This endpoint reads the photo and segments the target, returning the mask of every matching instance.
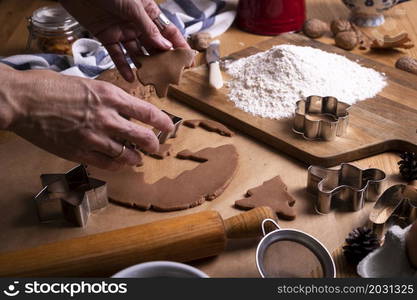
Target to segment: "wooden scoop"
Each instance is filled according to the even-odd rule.
[[[264,219],[269,218],[277,220],[276,214],[268,207],[260,207],[224,220],[217,211],[206,211],[136,226],[58,242],[44,245],[34,248],[0,254],[0,276],[15,277],[93,276],[109,276],[124,268],[141,262],[157,260],[167,260],[183,262],[214,256],[225,250],[227,238],[242,238],[262,236],[261,224]]]

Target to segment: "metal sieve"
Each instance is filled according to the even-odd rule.
[[[262,223],[263,238],[259,243],[256,252],[256,264],[262,278],[274,277],[291,278],[315,277],[336,278],[336,268],[332,257],[329,252],[322,243],[312,236],[304,232],[294,229],[281,229],[277,223],[271,219],[265,219]],[[272,223],[270,227],[274,225],[276,229],[268,233],[266,229],[267,223]]]

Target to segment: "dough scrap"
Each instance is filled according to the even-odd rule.
[[[156,96],[155,90],[153,86],[145,86],[140,83],[137,79],[136,74],[136,69],[133,69],[133,71],[135,78],[134,82],[129,82],[124,79],[120,74],[117,69],[110,69],[101,73],[96,79],[98,80],[105,81],[111,83],[120,88],[129,94],[144,100],[147,100],[152,97]]]
[[[231,137],[235,134],[234,133],[221,123],[211,120],[185,120],[187,121],[183,121],[183,125],[192,128],[200,127],[210,132],[215,132],[223,136]]]
[[[161,52],[150,56],[136,56],[135,60],[141,67],[137,71],[137,77],[144,86],[150,85],[154,85],[157,95],[161,98],[167,95],[169,84],[179,84],[184,68],[189,68],[192,64],[195,56],[197,52],[194,50],[178,48],[178,49]]]
[[[165,158],[166,157],[171,155],[171,144],[160,144],[159,147],[159,151],[155,153],[149,154],[149,156],[153,157],[153,158],[161,160]]]
[[[261,185],[252,189],[249,189],[246,194],[244,199],[238,200],[235,203],[235,207],[237,208],[246,210],[262,206],[269,206],[276,212],[279,218],[287,220],[293,220],[296,216],[294,205],[296,201],[287,191],[287,187],[282,180],[280,176],[277,176],[267,181],[266,181]]]
[[[147,184],[144,180],[144,173],[138,173],[132,176],[128,177],[128,182],[124,182],[124,196],[116,199],[111,195],[111,201],[118,204],[143,210],[152,209],[158,211],[170,211],[186,209],[202,204],[205,200],[213,200],[222,194],[231,181],[237,169],[238,163],[238,154],[235,146],[230,144],[212,148],[206,148],[194,153],[188,150],[182,151],[178,155],[179,158],[203,162],[193,169],[185,171],[173,179],[164,177],[152,184]],[[135,199],[132,201],[126,201],[126,199]]]

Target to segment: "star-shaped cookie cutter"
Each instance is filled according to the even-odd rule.
[[[36,205],[39,219],[41,223],[51,222],[64,219],[75,225],[82,227],[86,226],[90,213],[95,210],[102,208],[108,205],[107,188],[107,184],[103,181],[89,177],[87,171],[83,165],[80,165],[63,174],[44,174],[40,175],[43,188],[34,198]]]
[[[353,211],[357,211],[363,208],[365,201],[374,202],[377,200],[382,191],[383,185],[386,175],[382,170],[373,168],[364,170],[350,164],[341,164],[339,169],[330,169],[317,166],[310,166],[308,169],[308,175],[307,190],[312,193],[317,194],[316,211],[320,214],[328,214],[336,204],[347,204],[349,209]]]
[[[298,101],[297,104],[293,125],[293,131],[298,134],[302,135],[306,140],[320,140],[331,141],[346,134],[349,121],[349,115],[348,111],[351,105],[339,101],[334,97],[329,97],[311,96],[304,100]]]
[[[375,204],[370,214],[369,220],[370,219],[374,233],[380,238],[384,236],[386,229],[391,225],[396,224],[405,227],[417,220],[417,188],[411,185],[397,184],[387,189],[380,197]]]

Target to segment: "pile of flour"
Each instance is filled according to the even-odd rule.
[[[254,115],[269,118],[278,119],[292,116],[295,110],[296,102],[312,95],[323,96],[333,96],[346,103],[353,104],[358,101],[373,97],[381,91],[386,85],[385,76],[372,69],[366,68],[342,56],[309,47],[304,47],[289,45],[279,45],[269,50],[246,58],[241,59],[226,65],[227,72],[233,77],[228,83],[230,89],[229,98],[241,109]]]

